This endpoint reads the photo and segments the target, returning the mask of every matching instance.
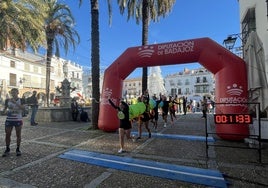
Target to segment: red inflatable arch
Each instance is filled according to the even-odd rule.
[[[118,103],[122,95],[122,88],[124,79],[138,67],[143,67],[189,63],[198,62],[215,75],[215,101],[219,103],[237,103],[242,102],[244,103],[248,101],[247,90],[247,80],[246,65],[243,60],[209,38],[200,38],[181,41],[128,48],[112,65],[107,68],[104,75],[103,88],[101,98],[99,118],[98,125],[101,130],[108,132],[113,132],[117,130],[119,125],[119,121],[117,116],[117,112],[112,108],[107,99],[110,98]],[[229,140],[239,140],[248,136],[249,132],[248,126],[243,124],[216,124],[216,132],[221,138]],[[245,105],[238,104],[226,105],[216,106],[216,113],[227,113],[225,114],[239,113],[247,108]]]

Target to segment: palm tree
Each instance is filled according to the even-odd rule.
[[[63,46],[66,54],[67,53],[70,45],[75,49],[76,45],[80,42],[80,38],[77,32],[74,28],[75,21],[73,17],[70,9],[67,5],[58,3],[57,0],[44,0],[44,2],[47,6],[47,16],[45,20],[45,24],[46,42],[47,47],[46,68],[46,105],[49,106],[50,88],[50,79],[51,63],[51,59],[54,53],[58,58],[60,55],[60,47]]]
[[[93,129],[98,129],[98,123],[99,109],[99,105],[97,101],[99,101],[100,97],[100,88],[99,84],[100,80],[99,81],[100,75],[100,65],[99,44],[99,5],[98,0],[91,0],[91,51],[91,56],[92,76],[92,96],[95,100],[92,101],[92,125]]]
[[[127,12],[128,16],[127,19],[129,20],[130,18],[135,16],[136,20],[136,22],[138,25],[141,19],[142,21],[142,45],[147,45],[148,43],[148,28],[150,20],[155,21],[153,22],[159,21],[160,16],[164,17],[171,11],[174,4],[175,4],[175,0],[122,0],[118,0],[118,4],[120,9],[120,13],[123,14],[126,8],[129,11]],[[147,67],[143,67],[142,76],[142,91],[145,91],[147,88],[147,78],[148,72]]]
[[[31,47],[35,51],[37,51],[38,47],[43,44],[45,40],[45,36],[43,31],[44,15],[44,7],[43,0],[22,0],[18,1],[8,0],[2,0],[0,3],[0,49],[5,49],[11,47],[13,51],[16,47],[20,49],[25,50],[27,46]]]
[[[100,80],[100,55],[99,50],[100,52],[99,41],[99,35],[100,37],[99,28],[99,5],[98,0],[91,0],[91,51],[91,56],[92,76],[92,96],[94,100],[92,102],[92,125],[93,129],[98,129],[99,106],[98,102],[100,98],[100,84],[99,86]],[[109,17],[109,23],[111,23],[111,0],[107,0],[108,5]]]
[[[91,73],[92,79],[92,96],[94,100],[92,102],[92,118],[91,116],[92,122],[92,128],[94,129],[98,129],[99,106],[98,102],[100,98],[100,84],[99,86],[100,78],[100,58],[99,35],[100,37],[99,28],[99,4],[98,0],[90,0],[91,18],[91,59],[92,75]],[[111,15],[111,0],[107,0],[108,4],[109,15]],[[79,0],[79,5],[81,5],[82,1],[83,0]]]

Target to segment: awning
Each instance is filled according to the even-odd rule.
[[[261,111],[265,110],[268,106],[268,86],[267,79],[265,71],[265,58],[263,46],[261,41],[258,36],[256,32],[251,32],[244,47],[245,53],[244,59],[247,64],[248,78],[249,101],[250,102],[260,102],[261,106],[260,104]]]

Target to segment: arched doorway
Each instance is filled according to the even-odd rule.
[[[108,101],[109,98],[118,103],[121,97],[123,81],[129,74],[139,67],[143,67],[180,64],[198,62],[215,75],[215,93],[216,95],[215,102],[222,103],[234,103],[232,104],[221,105],[216,108],[216,113],[238,113],[247,109],[247,106],[235,103],[248,102],[247,89],[247,80],[246,65],[243,60],[209,38],[200,38],[198,39],[192,39],[181,41],[143,46],[128,48],[111,66],[106,69],[104,76],[103,88],[101,96],[100,111],[98,125],[100,129],[109,132],[115,131],[118,127],[119,123],[116,113],[110,105]],[[216,133],[225,139],[241,139],[241,137],[235,136],[230,136],[227,134],[243,134],[245,138],[249,133],[248,125],[240,124],[218,124],[216,127]]]
[[[44,92],[41,92],[37,93],[37,96],[38,102],[40,106],[44,106],[46,95]]]
[[[32,94],[32,92],[30,91],[25,91],[27,92],[23,93],[22,97],[25,98],[27,98],[31,96]]]

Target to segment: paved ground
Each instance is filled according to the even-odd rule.
[[[41,123],[37,126],[30,126],[28,120],[25,119],[22,136],[23,140],[21,147],[22,156],[18,157],[15,156],[15,131],[12,137],[11,155],[5,158],[0,157],[0,187],[38,187],[42,188],[51,187],[63,188],[82,187],[90,188],[97,187],[103,188],[120,187],[135,187],[139,188],[148,187],[160,188],[167,187],[175,188],[180,187],[206,187],[203,185],[193,184],[185,182],[150,176],[126,171],[122,171],[59,158],[59,155],[71,149],[78,149],[140,159],[156,161],[176,165],[182,165],[207,169],[215,169],[226,175],[225,178],[229,183],[228,187],[268,187],[268,145],[265,141],[261,153],[261,159],[262,163],[259,162],[260,156],[257,149],[241,149],[229,147],[221,147],[209,146],[207,151],[205,142],[152,136],[149,140],[146,134],[142,139],[135,142],[127,141],[127,152],[122,154],[117,154],[118,146],[118,137],[117,133],[106,133],[99,130],[92,130],[89,123],[70,122],[58,123]],[[201,114],[178,115],[174,125],[169,125],[163,129],[163,123],[160,117],[158,133],[164,134],[205,136],[205,120],[200,118]],[[4,117],[1,115],[0,120],[1,124],[0,129],[0,141],[1,145],[0,150],[4,151]],[[217,140],[215,144],[234,146],[248,146],[247,144]],[[209,131],[213,132],[214,128],[213,119],[211,114],[208,119],[209,125]],[[136,131],[136,124],[134,124],[133,131]]]

